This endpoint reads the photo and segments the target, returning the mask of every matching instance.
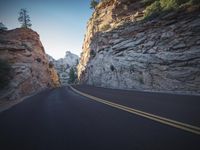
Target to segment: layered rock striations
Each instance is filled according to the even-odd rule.
[[[189,92],[200,93],[200,13],[199,8],[188,9],[184,8],[180,10],[171,12],[159,17],[149,20],[144,20],[143,17],[145,7],[141,1],[129,0],[111,0],[99,4],[88,23],[87,28],[87,32],[84,39],[83,50],[78,67],[78,76],[80,83],[83,83],[98,86],[125,89],[134,89],[160,91],[183,92]]]
[[[11,66],[11,79],[8,86],[4,88],[4,89],[0,91],[0,98],[3,102],[3,100],[17,100],[23,97],[42,90],[48,88],[56,87],[60,84],[56,70],[50,65],[45,53],[44,49],[37,33],[30,29],[24,28],[19,28],[14,30],[4,31],[0,31],[0,59],[8,62]]]
[[[70,75],[70,69],[73,68],[76,74],[77,72],[76,66],[77,66],[79,61],[79,57],[78,56],[74,54],[69,51],[66,51],[65,56],[64,58],[59,58],[61,59],[56,60],[52,57],[48,55],[47,56],[50,62],[52,62],[55,68],[58,73],[61,85],[64,86],[68,85],[69,77],[70,79],[69,73]]]

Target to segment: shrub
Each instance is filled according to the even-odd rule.
[[[100,28],[101,31],[105,31],[109,29],[111,26],[108,24],[106,24],[101,27]]]
[[[110,67],[111,71],[114,71],[115,69],[115,68],[112,64]]]
[[[152,18],[159,14],[163,12],[167,12],[171,10],[180,8],[183,5],[189,3],[193,5],[198,4],[200,4],[200,0],[143,0],[143,3],[147,3],[149,4],[150,2],[150,5],[146,7],[145,12],[145,13],[144,17],[147,18]]]
[[[96,7],[99,3],[97,0],[92,0],[90,3],[90,7],[91,9],[95,9]]]
[[[166,10],[170,9],[174,9],[178,7],[177,0],[160,0],[160,4],[163,9]]]
[[[190,0],[160,0],[160,3],[163,10],[175,9],[179,8],[179,6],[189,1]]]
[[[8,62],[1,60],[0,61],[0,89],[2,89],[8,85],[11,78],[10,71],[11,71],[11,67],[8,63]]]
[[[165,10],[174,9],[180,8],[178,7],[185,3],[189,1],[190,0],[160,0],[161,7]]]
[[[53,62],[51,60],[49,63],[49,68],[53,68],[54,66]]]
[[[146,8],[144,16],[146,17],[144,18],[152,17],[156,16],[161,10],[161,6],[159,1],[155,1],[155,2],[151,4],[151,5]]]
[[[90,51],[90,55],[93,59],[96,55],[96,52],[93,50]]]

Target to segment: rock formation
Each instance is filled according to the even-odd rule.
[[[83,50],[78,67],[78,76],[80,83],[83,83],[98,86],[125,89],[131,89],[176,92],[189,92],[200,93],[200,14],[199,7],[195,8],[183,8],[177,11],[173,11],[162,16],[149,20],[144,20],[143,17],[145,7],[142,1],[130,0],[108,0],[110,1],[101,2],[96,8],[87,26],[87,32],[84,39]]]
[[[30,29],[24,28],[19,28],[14,30],[4,31],[0,31],[0,60],[6,60],[11,66],[11,73],[12,77],[9,85],[0,91],[0,97],[1,101],[8,100],[17,100],[23,97],[42,90],[48,88],[56,87],[59,86],[59,82],[58,78],[57,73],[54,68],[50,65],[45,53],[44,49],[37,33]]]
[[[74,69],[76,72],[76,67],[78,63],[79,59],[79,57],[78,56],[74,54],[69,51],[66,51],[65,57],[60,59],[56,60],[52,57],[48,55],[49,61],[53,63],[56,70],[57,70],[62,87],[63,86],[67,85],[68,83],[69,77],[69,73],[71,68],[75,68]]]

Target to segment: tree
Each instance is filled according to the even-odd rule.
[[[91,0],[90,4],[90,8],[93,9],[97,8],[96,7],[99,3],[99,1],[97,0]]]
[[[0,24],[0,30],[5,30],[3,31],[7,30],[7,28],[1,21]]]
[[[75,82],[76,78],[76,76],[74,68],[72,67],[70,70],[69,74],[69,78],[68,83],[70,84]]]
[[[21,9],[19,13],[19,16],[18,20],[21,24],[21,27],[28,28],[29,28],[33,25],[29,22],[32,22],[30,20],[30,16],[28,15],[28,11],[25,9]]]

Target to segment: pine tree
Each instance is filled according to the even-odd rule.
[[[18,20],[21,24],[21,27],[28,28],[29,28],[33,25],[29,22],[32,22],[30,20],[30,16],[28,15],[28,11],[25,9],[21,9],[19,13],[19,16]]]
[[[69,78],[68,83],[71,84],[75,82],[76,78],[76,76],[74,68],[72,67],[70,70],[69,74]]]

